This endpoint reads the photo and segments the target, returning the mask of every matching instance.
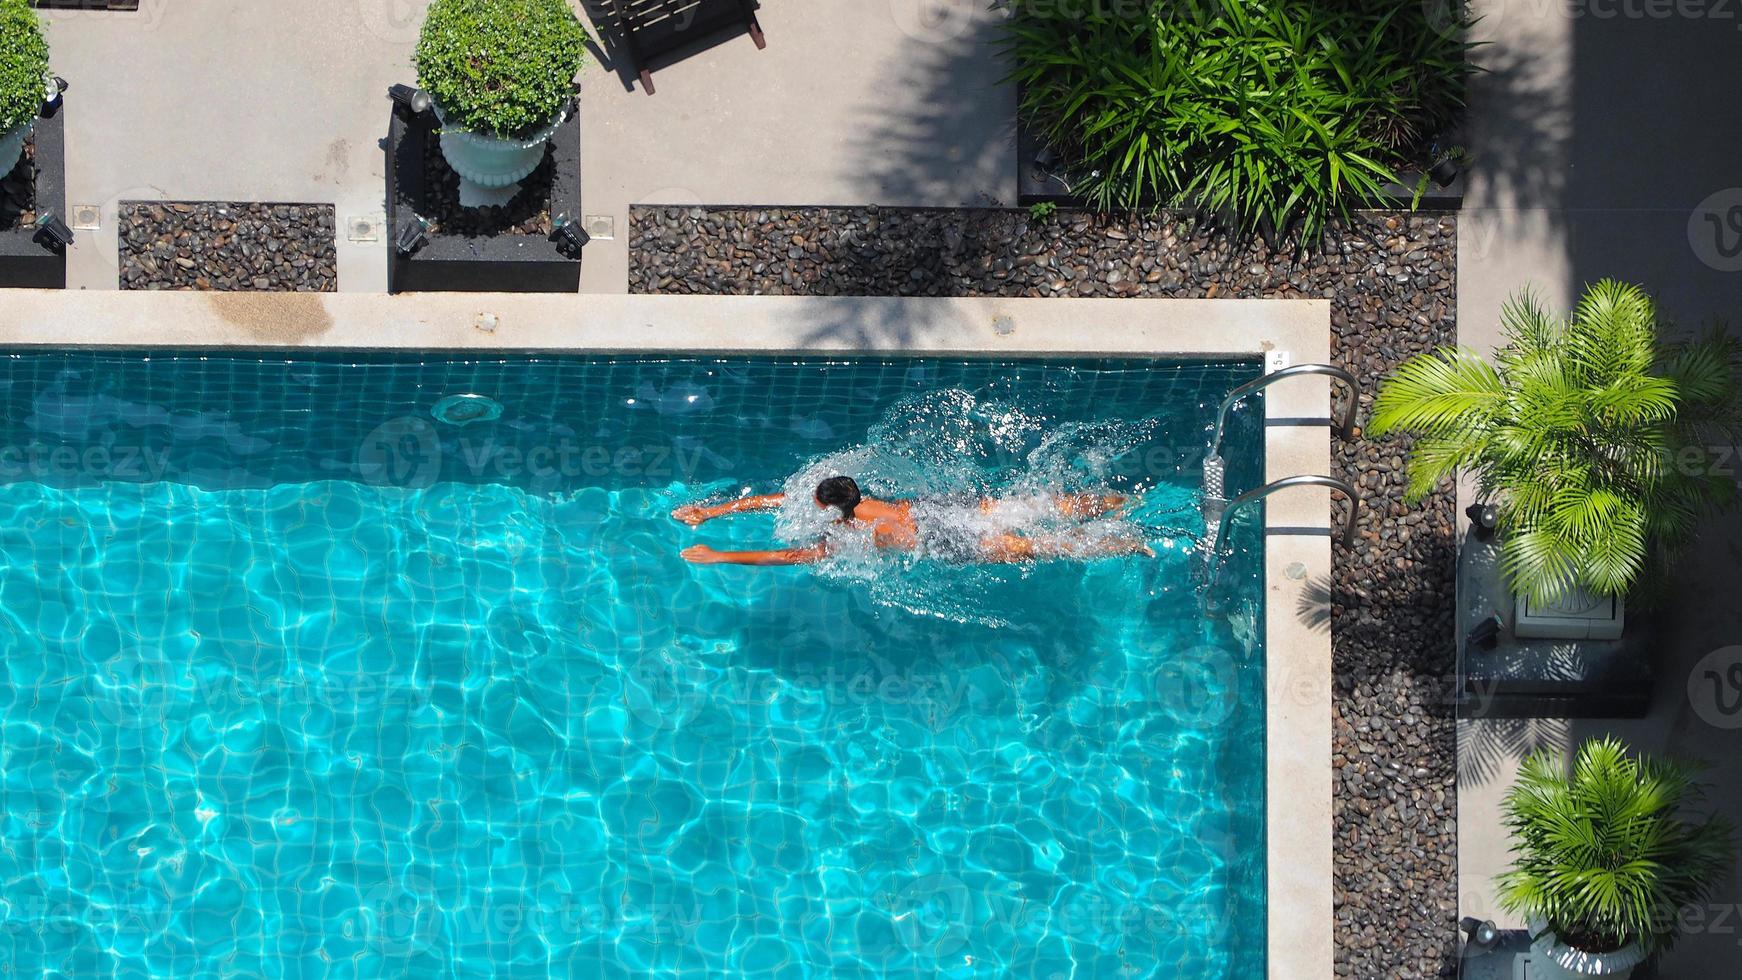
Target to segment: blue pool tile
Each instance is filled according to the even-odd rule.
[[[0,484],[0,814],[5,828],[0,956],[14,972],[104,976],[431,977],[1249,977],[1263,972],[1263,651],[1241,639],[1260,634],[1254,526],[1238,524],[1220,618],[1202,615],[1191,555],[1203,440],[1216,402],[1257,365],[1174,363],[161,354],[74,352],[0,356],[0,443],[46,461]],[[1159,543],[1158,559],[984,569],[897,558],[796,569],[698,569],[676,555],[688,543],[747,548],[816,517],[808,504],[690,531],[665,513],[700,497],[778,490],[808,467],[851,469],[877,494],[968,497],[1056,486],[1145,494],[1125,528]],[[451,393],[484,393],[506,406],[500,420],[454,428],[429,419],[430,404]],[[1256,401],[1235,413],[1231,486],[1250,486],[1261,474]]]

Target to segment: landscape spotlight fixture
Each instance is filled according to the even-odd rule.
[[[62,99],[62,93],[68,89],[68,83],[64,78],[52,75],[47,75],[44,81],[44,94],[43,109],[45,113],[50,114],[59,107]]]
[[[1465,639],[1466,648],[1492,652],[1497,646],[1500,632],[1503,624],[1498,615],[1491,615],[1471,628]]]
[[[61,251],[74,242],[75,238],[73,230],[52,211],[46,211],[34,221],[34,226],[37,230],[34,238],[45,241],[52,250]]]
[[[1487,951],[1495,946],[1499,938],[1499,932],[1493,921],[1479,920],[1472,916],[1465,916],[1460,921],[1460,930],[1464,933],[1468,946],[1478,951]]]
[[[1498,508],[1492,503],[1475,503],[1465,509],[1465,513],[1475,529],[1475,536],[1477,540],[1484,541],[1490,540],[1494,535],[1498,519]]]
[[[428,220],[413,213],[408,220],[402,223],[395,236],[395,249],[400,256],[410,256],[428,243],[427,232],[431,224]]]
[[[1431,162],[1427,171],[1428,175],[1438,187],[1444,188],[1455,182],[1462,172],[1463,151],[1458,147],[1442,148],[1436,140],[1429,150]]]
[[[565,212],[555,216],[552,222],[552,231],[548,239],[558,244],[559,250],[571,253],[577,252],[590,241],[590,237],[581,225]]]
[[[401,83],[392,85],[388,91],[389,97],[398,104],[406,106],[415,114],[421,114],[430,108],[431,100],[427,92],[421,89]]]

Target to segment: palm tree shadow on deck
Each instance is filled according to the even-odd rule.
[[[1459,781],[1473,786],[1486,784],[1507,775],[1519,760],[1540,751],[1566,753],[1570,744],[1570,722],[1565,719],[1543,718],[1490,718],[1486,719],[1465,719],[1459,724],[1457,741]]]
[[[1297,618],[1315,632],[1329,632],[1333,616],[1334,584],[1330,575],[1323,575],[1310,580],[1303,589],[1295,610]]]

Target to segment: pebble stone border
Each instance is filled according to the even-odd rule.
[[[522,188],[506,205],[468,209],[460,204],[460,179],[441,152],[439,139],[431,139],[425,142],[424,160],[426,187],[424,207],[419,213],[433,222],[432,231],[469,236],[506,234],[548,236],[551,231],[550,207],[555,166],[554,151],[548,147],[541,163],[521,184]]]
[[[120,288],[131,290],[177,290],[333,292],[337,289],[335,222],[333,205],[238,202],[123,202],[120,206],[118,237],[120,248]]]
[[[1455,339],[1456,218],[1449,215],[1363,213],[1336,229],[1326,249],[1303,259],[1271,253],[1259,240],[1241,244],[1176,215],[1104,216],[1061,210],[1044,220],[1024,211],[970,209],[637,207],[631,210],[629,286],[632,293],[981,296],[1324,298],[1332,300],[1332,358],[1364,381],[1363,420],[1376,382],[1405,358]],[[1450,704],[1454,666],[1454,518],[1449,491],[1417,505],[1404,505],[1403,441],[1359,439],[1333,445],[1335,475],[1358,486],[1363,498],[1357,546],[1334,551],[1332,599],[1335,974],[1355,978],[1455,976],[1457,951],[1455,723]]]

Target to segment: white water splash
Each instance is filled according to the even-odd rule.
[[[995,598],[1002,585],[1033,575],[1033,565],[990,565],[974,562],[986,538],[1011,533],[1033,538],[1068,536],[1088,546],[1111,539],[1142,539],[1162,550],[1182,546],[1197,505],[1194,489],[1167,483],[1145,488],[1117,485],[1115,465],[1129,453],[1140,451],[1156,427],[1151,420],[1054,421],[1032,410],[958,389],[943,389],[901,400],[868,432],[866,442],[819,457],[784,482],[786,502],[777,515],[776,534],[787,542],[829,541],[832,557],[817,568],[826,577],[864,582],[874,600],[918,614],[965,622],[1005,625],[991,610],[1010,608]],[[816,506],[813,493],[820,480],[840,474],[854,478],[868,498],[913,500],[921,547],[915,552],[879,551],[868,530],[836,522],[836,511]],[[1086,520],[1061,516],[1051,497],[1060,494],[1133,494],[1138,488],[1147,491],[1116,513]],[[997,499],[997,507],[982,508],[982,499]]]

